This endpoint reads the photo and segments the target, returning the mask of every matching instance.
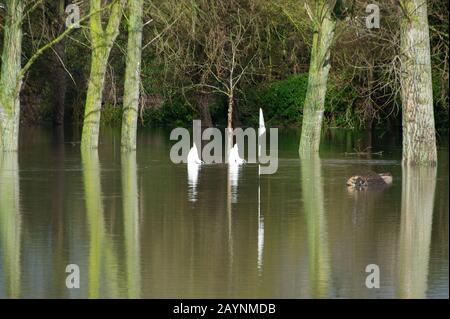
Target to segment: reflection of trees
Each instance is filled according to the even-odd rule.
[[[393,284],[395,280],[395,258],[397,251],[399,224],[399,201],[400,191],[396,184],[397,178],[392,188],[382,188],[372,187],[362,190],[348,189],[345,184],[346,178],[360,171],[364,172],[371,164],[370,162],[364,165],[350,162],[335,168],[332,161],[324,170],[326,208],[328,213],[327,218],[328,227],[329,242],[333,273],[333,291],[336,297],[353,298],[364,298],[393,297]],[[364,283],[368,274],[365,270],[367,265],[375,263],[381,268],[381,289],[367,289]],[[374,166],[373,170],[378,171],[378,167]],[[394,176],[400,175],[394,170]]]
[[[88,281],[89,289],[88,294],[89,298],[98,298],[100,295],[101,278],[104,270],[110,290],[113,295],[117,295],[117,260],[112,248],[111,240],[107,240],[105,232],[104,213],[102,201],[101,185],[100,180],[100,168],[97,150],[82,150],[82,155],[83,173],[87,218],[89,225],[88,229],[90,234],[89,247],[88,274]]]
[[[20,280],[21,276],[20,268],[21,248],[21,216],[19,204],[19,191],[18,153],[14,152],[0,154],[0,236],[3,265],[3,271],[6,278],[6,286],[7,296],[11,298],[19,298],[21,286]]]
[[[310,280],[312,289],[311,292],[311,297],[317,298],[329,296],[330,273],[330,261],[328,247],[328,239],[325,210],[324,209],[324,203],[323,188],[321,172],[321,164],[318,155],[311,158],[302,158],[301,167],[301,177],[303,202],[306,219],[308,237],[309,257]]]
[[[65,232],[64,225],[64,212],[65,190],[65,169],[64,165],[65,159],[64,134],[64,126],[57,126],[55,129],[53,139],[55,151],[55,155],[54,166],[55,170],[54,189],[52,192],[51,210],[52,236],[52,246],[54,258],[54,266],[55,268],[54,275],[57,282],[64,282],[66,273],[59,270],[62,268],[66,257],[64,247],[64,237]],[[58,285],[58,294],[62,295],[67,291],[65,285]]]
[[[402,195],[402,208],[399,253],[399,261],[398,272],[399,276],[398,297],[405,298],[426,298],[428,270],[431,236],[433,210],[436,181],[436,167],[415,167],[404,165],[403,170]]]
[[[141,293],[140,280],[140,235],[139,204],[137,180],[136,153],[134,152],[123,152],[121,156],[122,174],[123,209],[124,217],[125,242],[126,256],[126,268],[127,286],[128,298],[139,298]]]
[[[141,247],[141,270],[142,277],[141,288],[142,296],[155,298],[196,298],[215,297],[222,298],[232,296],[232,289],[236,286],[235,282],[227,283],[239,276],[229,277],[231,261],[230,250],[235,257],[238,247],[230,248],[229,234],[233,235],[234,241],[240,233],[249,234],[234,228],[246,225],[244,216],[240,215],[244,222],[240,223],[236,220],[240,218],[233,206],[233,233],[229,233],[230,222],[227,207],[227,185],[228,171],[217,165],[202,167],[201,183],[197,184],[198,200],[194,203],[190,202],[186,190],[186,167],[182,166],[150,165],[139,170],[139,178],[143,178],[142,188],[139,188],[140,199],[145,203],[141,208],[141,229],[147,230],[140,233],[141,241],[146,244]],[[151,152],[147,153],[143,148],[142,157],[153,158]]]

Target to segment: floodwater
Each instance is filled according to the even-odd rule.
[[[170,145],[169,130],[140,130],[137,154],[121,154],[119,148],[120,135],[117,130],[103,129],[99,153],[80,154],[78,136],[70,131],[54,133],[49,129],[28,128],[21,133],[21,150],[16,154],[4,154],[0,159],[0,298],[448,298],[449,169],[448,140],[440,141],[438,169],[401,169],[401,143],[398,134],[367,134],[332,129],[324,134],[320,159],[300,162],[297,155],[298,135],[295,131],[279,134],[279,167],[277,174],[258,177],[257,164],[248,164],[230,172],[226,165],[204,165],[199,171],[169,161]],[[344,182],[348,176],[365,169],[393,174],[394,182],[390,188],[350,192]],[[66,288],[66,268],[70,263],[79,266],[80,288]],[[370,143],[374,152],[383,151],[383,155],[359,156],[344,153],[366,148]],[[368,289],[365,282],[374,283],[377,272],[379,276],[379,288]]]

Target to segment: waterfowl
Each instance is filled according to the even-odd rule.
[[[387,186],[393,183],[393,178],[391,173],[377,173],[369,171],[368,172],[350,177],[347,181],[347,186],[355,188],[363,188],[373,186]]]
[[[198,153],[198,151],[196,146],[194,142],[194,144],[193,146],[190,150],[188,154],[187,161],[188,164],[191,165],[195,164],[199,165],[205,163],[199,158]]]
[[[258,134],[259,136],[263,135],[266,131],[265,123],[264,118],[263,112],[261,108],[260,107],[259,114],[259,129]]]
[[[238,146],[236,142],[231,150],[230,150],[228,158],[228,163],[233,165],[234,164],[240,165],[245,163],[245,160],[239,157]]]

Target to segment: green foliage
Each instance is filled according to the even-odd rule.
[[[243,114],[243,122],[249,125],[256,126],[258,121],[258,110],[260,106],[263,109],[266,117],[267,124],[271,126],[281,126],[288,127],[300,125],[302,118],[302,112],[307,90],[308,82],[308,74],[303,74],[295,75],[283,80],[272,83],[267,88],[259,89],[251,89],[246,95],[246,103]],[[342,88],[338,87],[331,80],[329,80],[325,106],[325,124],[329,126],[350,127],[357,125],[358,121],[357,116],[352,108],[357,97],[356,90],[349,86]]]
[[[298,1],[236,1],[244,6],[251,2],[255,15],[254,23],[258,24],[258,34],[250,32],[247,41],[255,41],[256,53],[255,60],[259,61],[253,81],[259,81],[256,87],[251,80],[241,82],[243,93],[236,96],[236,113],[243,126],[258,126],[258,108],[264,109],[267,125],[282,127],[300,127],[302,119],[302,111],[307,89],[312,26],[305,10],[298,6]],[[153,23],[144,29],[144,44],[152,42],[142,54],[142,84],[144,93],[164,96],[165,103],[161,106],[145,105],[139,116],[139,126],[164,126],[189,125],[193,118],[198,118],[192,86],[201,82],[200,72],[196,66],[201,64],[205,58],[202,45],[189,46],[193,36],[205,36],[200,34],[185,34],[191,32],[193,19],[188,8],[178,0],[157,3],[151,15]],[[354,42],[343,42],[336,43],[332,50],[332,71],[329,78],[325,105],[324,126],[334,127],[361,128],[363,121],[362,96],[358,96],[357,92],[365,92],[367,84],[367,71],[355,71],[351,53],[355,48]],[[433,65],[433,90],[437,128],[448,128],[448,83],[440,79],[448,77],[448,68],[444,62],[448,54],[448,15],[442,15],[442,3],[438,1],[429,1],[429,15]],[[85,32],[75,31],[65,42],[67,77],[66,116],[74,122],[83,120],[87,86],[89,82],[90,68],[90,46]],[[54,52],[48,51],[33,66],[25,79],[26,87],[32,87],[32,92],[23,92],[26,98],[22,108],[22,122],[38,123],[51,120],[53,112],[53,66],[50,59]],[[125,62],[124,49],[127,45],[126,19],[122,19],[122,31],[110,55],[106,89],[114,88],[114,100],[122,98]],[[385,98],[391,91],[389,85],[371,93],[377,107],[373,115],[382,129],[389,123],[398,122],[400,112],[392,112],[396,106]],[[122,104],[112,106],[113,100],[105,94],[101,120],[103,125],[121,126]],[[209,108],[214,124],[226,124],[227,112],[226,97],[217,93]],[[371,50],[366,52],[361,49],[364,59],[373,58],[374,66],[386,62],[377,58],[381,51],[390,59],[390,51]],[[344,18],[354,1],[338,1],[334,14]],[[39,29],[43,24],[40,9],[34,13],[31,26],[24,25],[25,33],[29,34],[28,28]],[[23,42],[24,57],[31,56],[36,44],[25,38]],[[343,40],[354,39],[353,30],[342,23]],[[373,73],[375,81],[388,84],[391,79],[380,72]],[[178,50],[171,50],[172,47],[186,48],[186,52]],[[155,41],[151,40],[162,31],[163,35]],[[396,30],[397,23],[385,27]],[[197,28],[194,32],[205,32],[205,28]],[[384,50],[390,47],[378,44]],[[0,28],[0,39],[4,30]],[[365,10],[360,5],[357,10]],[[0,40],[0,50],[4,44]],[[187,30],[184,34],[178,30]],[[363,41],[360,47],[365,48]]]
[[[271,126],[293,126],[298,125],[301,121],[301,112],[304,102],[306,94],[308,81],[308,74],[300,74],[288,78],[284,80],[275,82],[271,84],[266,88],[258,89],[250,89],[246,95],[247,99],[242,114],[244,123],[254,126],[258,123],[258,109],[262,108],[265,114],[266,123]]]
[[[111,126],[116,127],[121,125],[122,116],[123,112],[123,109],[121,105],[104,105],[102,108],[101,125]]]
[[[331,77],[328,82],[328,86],[325,104],[325,125],[335,127],[343,127],[347,128],[352,127],[361,127],[362,119],[355,112],[354,107],[354,103],[358,96],[357,92],[350,84],[343,87],[337,86],[333,82]]]
[[[442,79],[438,76],[433,76],[433,91],[434,111],[436,127],[439,129],[448,129],[449,125],[449,120],[448,97],[448,82],[443,83]],[[443,84],[445,85],[443,88]]]
[[[165,78],[163,65],[158,62],[153,55],[148,55],[146,60],[144,59],[142,67],[142,85],[146,94],[159,94],[164,96],[164,104],[160,107],[148,107],[141,111],[139,121],[140,125],[147,126],[185,126],[190,124],[195,116],[193,109],[186,101],[186,100],[181,93],[181,89],[177,90],[172,87],[162,80]]]
[[[181,97],[175,97],[170,100],[166,101],[161,108],[157,109],[151,108],[143,110],[142,115],[140,119],[142,124],[145,126],[169,126],[173,127],[178,126],[186,126],[191,125],[193,119],[195,114],[190,106],[186,103],[185,103]]]
[[[161,108],[148,108],[141,111],[138,121],[138,124],[142,126],[150,126],[155,127],[168,126],[172,127],[179,126],[190,126],[195,114],[187,104],[183,103],[181,99],[166,102]],[[122,105],[104,105],[102,109],[101,123],[103,126],[120,127],[122,119],[123,111]]]

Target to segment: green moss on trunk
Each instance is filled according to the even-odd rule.
[[[0,149],[3,151],[18,151],[19,124],[20,104],[19,96],[21,85],[21,75],[22,36],[23,0],[10,0],[6,2],[7,12],[3,33],[4,37],[0,81]]]
[[[124,0],[116,0],[109,9],[109,22],[104,30],[102,23],[101,0],[91,0],[90,5],[91,14],[90,21],[90,27],[92,46],[91,70],[86,100],[82,136],[82,148],[95,149],[98,147],[99,132],[101,111],[102,99],[106,71],[108,60],[113,44],[119,33],[119,27],[123,11],[124,4]]]
[[[302,129],[299,150],[300,157],[308,157],[319,151],[320,137],[322,125],[328,76],[330,68],[329,58],[330,54],[330,48],[333,41],[336,22],[332,14],[332,9],[325,1],[317,1],[315,9],[314,35],[313,40],[309,72],[308,87],[304,107]]]
[[[407,164],[435,165],[437,161],[436,143],[433,100],[429,30],[427,14],[427,5],[426,0],[405,0],[400,2],[403,13],[401,24],[401,55],[402,61],[401,84],[402,104],[403,110],[402,114],[403,126],[403,162]]]
[[[128,10],[129,14],[128,25],[128,41],[126,69],[124,91],[124,110],[122,120],[122,126],[121,145],[123,150],[136,150],[136,144],[137,122],[139,108],[140,86],[142,47],[143,15],[143,0],[128,0]]]

